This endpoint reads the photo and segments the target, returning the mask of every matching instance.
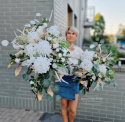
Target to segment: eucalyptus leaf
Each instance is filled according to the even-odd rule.
[[[55,78],[52,74],[51,80],[54,82],[55,82]]]
[[[43,84],[44,87],[49,87],[50,83],[50,80],[48,80],[44,79]]]
[[[60,91],[60,86],[59,85],[55,85],[54,90],[53,88],[54,93],[56,93]]]
[[[83,95],[85,95],[86,91],[86,89],[83,89],[82,92]]]
[[[61,97],[60,95],[56,95],[56,101],[60,101]]]
[[[51,95],[47,94],[46,99],[49,101],[51,101],[53,98]]]

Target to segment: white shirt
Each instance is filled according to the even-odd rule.
[[[69,64],[74,64],[74,65],[78,64],[78,59],[82,59],[83,58],[82,55],[84,53],[82,49],[80,48],[81,47],[75,46],[73,51],[68,50],[70,51],[70,54],[68,56],[70,57],[68,63]],[[58,68],[58,73],[66,75],[70,75],[66,72],[65,68],[61,67]]]

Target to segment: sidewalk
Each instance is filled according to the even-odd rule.
[[[44,113],[40,111],[41,112],[35,111],[31,111],[33,110],[28,111],[24,110],[11,109],[5,108],[0,108],[0,122],[63,122],[62,119],[61,115],[59,113],[53,114]]]

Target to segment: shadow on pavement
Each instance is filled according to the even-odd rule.
[[[55,113],[53,114],[49,113],[45,113],[41,116],[40,121],[43,122],[51,122],[49,121],[54,122],[63,122],[63,121],[62,117],[60,113]]]

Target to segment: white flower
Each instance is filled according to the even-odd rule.
[[[74,58],[69,58],[68,64],[74,64],[74,65],[78,64],[78,60]]]
[[[50,62],[54,61],[53,60],[53,58],[49,58]]]
[[[50,41],[51,39],[52,41],[52,37],[51,37],[46,38]]]
[[[17,41],[16,43],[17,40],[14,40],[11,42],[13,47],[15,48],[13,49],[20,50],[18,49],[23,48],[23,50],[25,46],[23,45],[17,45]]]
[[[44,27],[43,26],[39,26],[37,30],[37,32],[41,38],[42,34],[43,36],[43,31]]]
[[[39,36],[37,32],[29,32],[27,36],[27,40],[29,43],[34,42],[34,39],[37,40],[39,39]]]
[[[91,49],[95,47],[94,43],[93,45],[92,43],[90,46]]]
[[[65,53],[69,52],[67,51],[69,50],[64,48],[61,50]]]
[[[105,75],[106,73],[106,66],[103,64],[98,66],[100,67],[98,68],[100,72],[104,73]]]
[[[53,59],[53,62],[56,62],[56,59]]]
[[[62,54],[60,53],[58,55],[60,59],[62,56]]]
[[[27,67],[33,64],[31,63],[34,63],[35,59],[35,58],[36,57],[29,57],[31,58],[26,60],[26,64],[25,64]]]
[[[57,66],[54,62],[52,66],[52,67],[56,69],[57,67]]]
[[[56,26],[52,26],[49,28],[47,28],[47,32],[49,32],[49,33],[54,35],[57,36],[60,34],[59,28]]]
[[[57,47],[56,52],[59,52],[59,48],[58,49]]]
[[[93,57],[95,53],[96,52],[92,51],[85,50],[85,51],[82,56],[82,59],[86,59],[90,60],[94,58]]]
[[[27,55],[31,57],[37,53],[35,46],[36,45],[38,44],[34,44],[30,43],[31,44],[26,45],[24,49],[24,51]]]
[[[65,58],[62,58],[61,61],[64,62],[65,60]]]
[[[43,26],[46,27],[47,27],[47,23],[43,23]]]
[[[52,54],[52,50],[49,42],[45,40],[44,40],[40,42],[39,42],[35,48],[36,48],[38,54],[40,54],[44,56],[46,55],[49,56],[50,54],[51,52]]]
[[[63,56],[66,56],[66,53],[63,53]]]
[[[18,59],[17,57],[15,60],[16,63],[19,63],[20,61],[19,57]]]
[[[37,14],[35,15],[40,17],[42,15],[39,13],[35,13]]]
[[[49,71],[50,67],[51,64],[49,59],[45,57],[39,56],[41,57],[38,57],[35,59],[33,67],[36,69],[34,70],[36,74],[37,73],[42,73],[40,74],[45,73],[48,71]]]
[[[4,46],[8,46],[9,42],[6,40],[4,40],[0,43]]]
[[[59,47],[59,46],[58,42],[57,44],[53,44],[53,47],[54,49]]]
[[[30,81],[31,86],[33,84],[35,83],[32,81]]]
[[[103,58],[103,62],[107,61],[106,60],[106,58]]]
[[[29,24],[25,24],[25,27],[31,27],[31,25]]]
[[[95,80],[96,79],[95,75],[91,77],[93,78],[91,79]]]
[[[80,65],[82,69],[88,71],[88,72],[92,69],[93,65],[91,61],[87,59],[83,59],[81,64]]]
[[[37,23],[33,20],[32,20],[29,22],[33,25]]]
[[[102,76],[99,72],[98,76],[101,78],[102,78]]]
[[[33,20],[38,23],[40,22],[36,19]]]

